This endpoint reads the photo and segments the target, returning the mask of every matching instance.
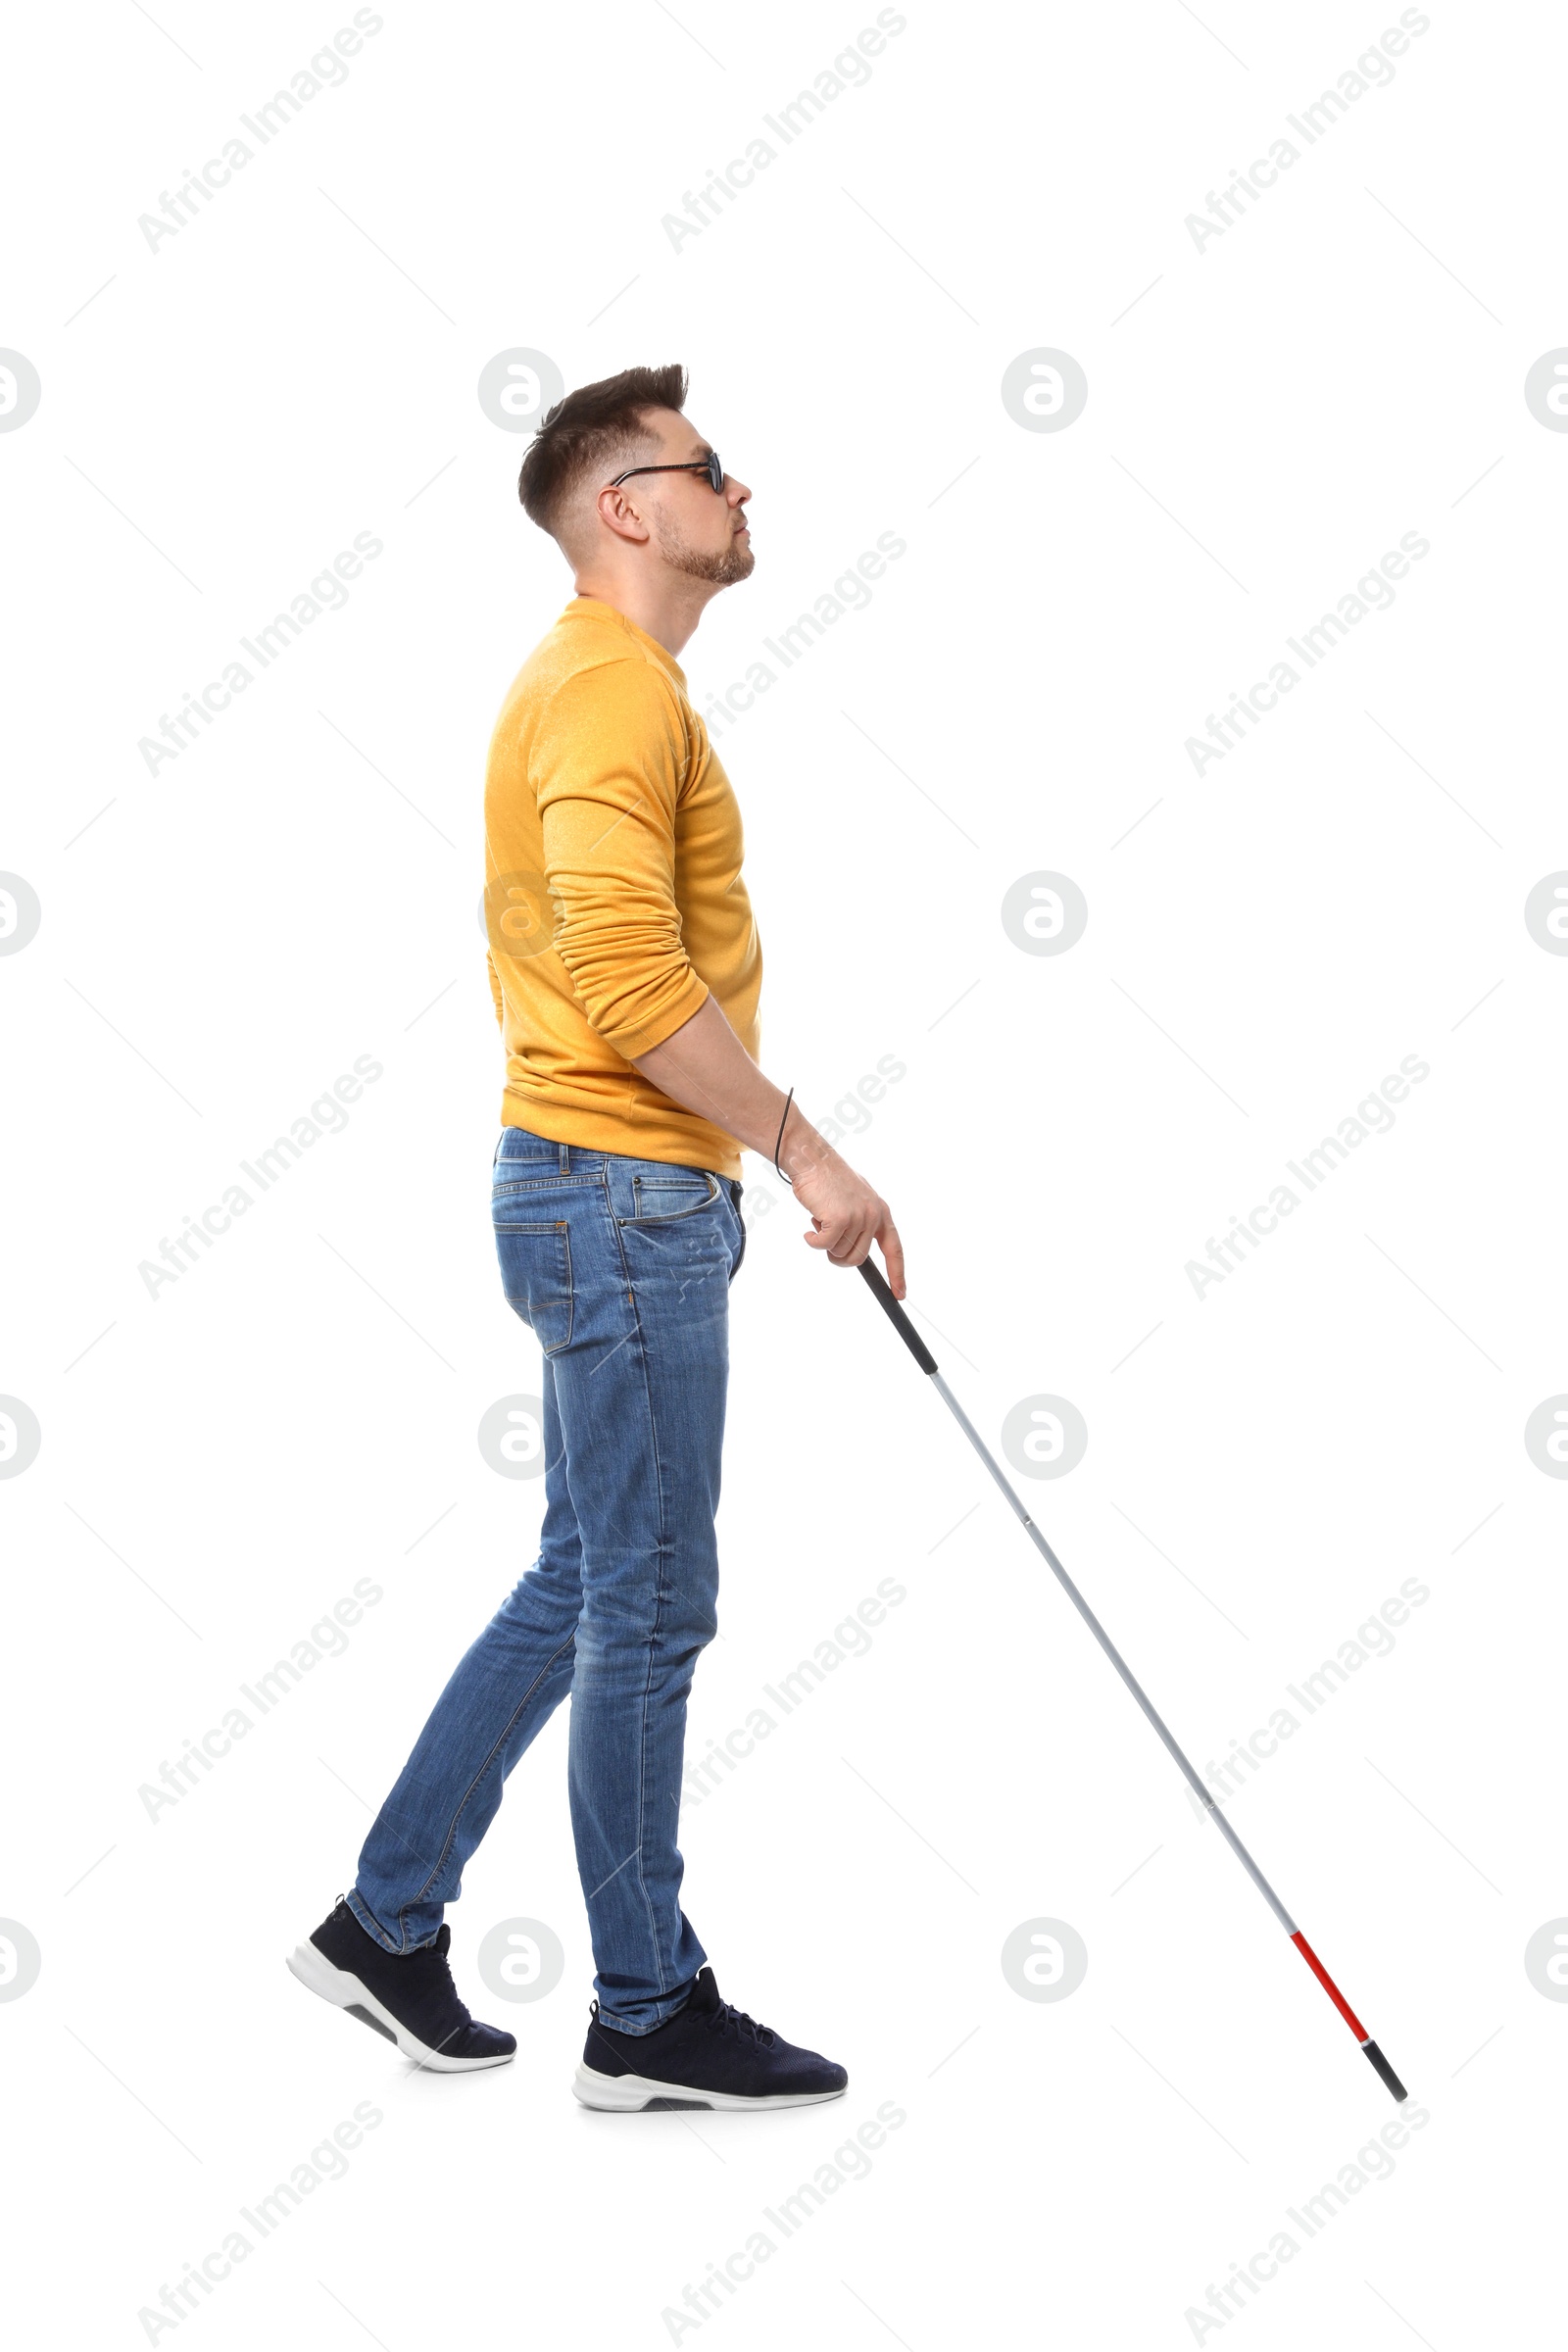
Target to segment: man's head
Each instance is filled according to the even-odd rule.
[[[673,365],[660,368],[636,368],[569,393],[547,414],[525,453],[519,477],[518,496],[528,516],[557,540],[580,581],[635,582],[646,591],[676,587],[669,574],[706,586],[696,602],[751,574],[755,561],[743,511],[751,490],[728,475],[715,494],[707,466],[711,447],[682,414],[687,385],[685,368]]]

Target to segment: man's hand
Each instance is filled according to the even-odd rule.
[[[880,1246],[895,1298],[906,1298],[903,1249],[886,1201],[833,1151],[808,1119],[768,1081],[737,1038],[715,998],[710,994],[692,1016],[661,1044],[629,1058],[663,1095],[710,1121],[771,1162],[777,1149],[779,1166],[812,1219],[814,1230],[804,1237],[809,1247],[825,1250],[833,1264],[856,1267],[867,1257],[873,1241]]]
[[[815,1230],[804,1237],[808,1247],[825,1250],[832,1264],[856,1267],[868,1255],[873,1241],[882,1249],[889,1284],[897,1299],[906,1297],[903,1248],[887,1202],[834,1152],[825,1147],[809,1168],[795,1174],[794,1196],[810,1213]]]

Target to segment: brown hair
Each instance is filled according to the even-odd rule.
[[[614,457],[645,442],[644,413],[652,409],[684,410],[688,376],[685,368],[673,364],[660,368],[634,368],[569,392],[546,413],[525,453],[519,474],[517,494],[527,515],[544,530],[554,533],[572,491]]]

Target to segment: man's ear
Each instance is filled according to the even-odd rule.
[[[649,525],[640,514],[633,500],[623,487],[605,486],[598,494],[596,504],[599,518],[615,536],[633,543],[646,543],[651,536]]]

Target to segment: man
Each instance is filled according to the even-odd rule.
[[[486,797],[490,977],[508,1063],[491,1207],[506,1297],[542,1345],[546,1507],[538,1559],[458,1665],[364,1845],[356,1886],[288,1963],[308,1985],[440,2072],[491,2067],[514,2055],[514,2036],[471,2020],[452,1984],[443,1911],[499,1804],[506,1776],[568,1690],[570,1811],[596,1963],[595,1996],[576,2097],[600,2109],[787,2107],[841,2096],[848,2074],[723,2001],[679,1899],[683,1865],[676,1838],[687,1698],[697,1655],[715,1633],[717,1510],[727,1370],[727,1287],[743,1257],[741,1146],[773,1157],[812,1218],[807,1244],[853,1267],[878,1243],[896,1296],[906,1295],[902,1251],[888,1207],[757,1066],[760,950],[743,879],[741,814],[676,661],[711,597],[753,571],[747,486],[731,478],[684,416],[685,370],[638,368],[575,391],[549,412],[523,459],[518,496],[571,564],[577,594],[514,680],[491,742]]]

